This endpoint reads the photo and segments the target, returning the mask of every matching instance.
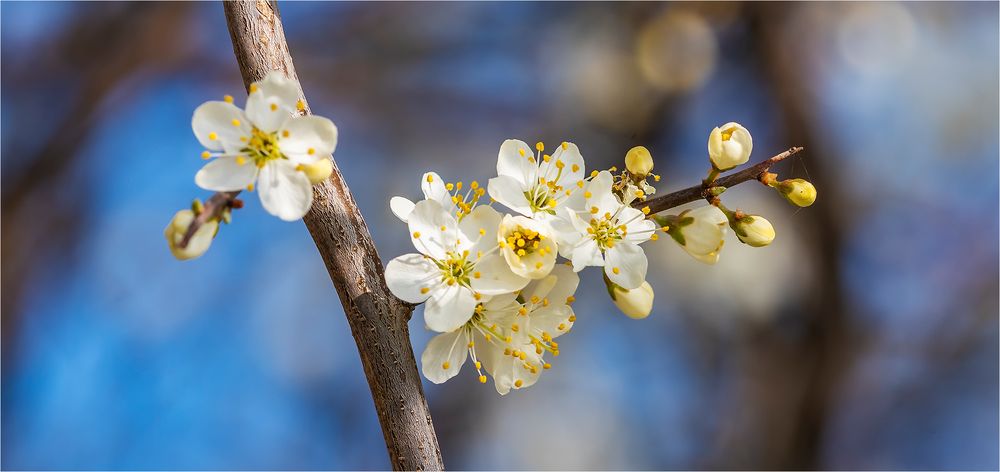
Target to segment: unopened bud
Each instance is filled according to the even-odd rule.
[[[648,149],[643,146],[635,146],[628,151],[625,158],[626,169],[632,174],[638,176],[643,177],[649,174],[653,168],[653,162]]]
[[[755,215],[746,215],[730,224],[740,240],[746,244],[755,247],[761,247],[769,245],[775,238],[775,231],[771,223],[763,217]]]
[[[788,201],[797,206],[802,207],[807,207],[811,205],[815,202],[817,196],[817,192],[814,186],[809,182],[803,179],[789,179],[777,183],[776,188]]]
[[[651,312],[654,298],[654,292],[650,284],[645,281],[637,288],[629,290],[623,288],[606,280],[609,285],[609,292],[616,306],[627,316],[633,319],[642,319],[648,317]]]
[[[309,164],[299,164],[297,169],[305,173],[305,174],[312,184],[316,184],[325,180],[332,174],[332,161],[328,158],[319,158],[316,162]]]
[[[752,138],[748,130],[736,122],[731,122],[719,127],[714,128],[709,137],[708,146],[709,156],[714,168],[720,171],[724,171],[746,163],[749,159],[752,149]]]
[[[186,209],[177,212],[164,231],[171,253],[179,260],[193,259],[199,257],[207,251],[210,246],[218,228],[218,221],[212,220],[201,225],[183,248],[179,246],[183,239],[188,229],[196,217],[191,210]]]

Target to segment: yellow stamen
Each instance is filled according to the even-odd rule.
[[[234,100],[232,96],[230,95],[224,95],[223,100],[227,103],[233,103]]]

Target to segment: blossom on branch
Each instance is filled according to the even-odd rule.
[[[268,212],[286,221],[301,219],[313,204],[312,184],[327,178],[332,171],[332,163],[328,162],[337,144],[337,128],[329,119],[317,116],[298,116],[297,109],[301,107],[298,83],[273,70],[262,81],[252,83],[245,110],[234,105],[232,97],[227,96],[224,101],[209,101],[196,108],[192,120],[194,135],[206,149],[202,154],[203,159],[213,159],[196,174],[195,181],[201,188],[219,192],[257,189],[263,206]]]

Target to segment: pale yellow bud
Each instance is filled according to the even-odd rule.
[[[788,201],[797,206],[802,207],[807,207],[811,205],[815,202],[817,196],[817,192],[814,186],[809,182],[803,179],[789,179],[778,183],[776,188]]]
[[[746,163],[749,159],[752,149],[752,138],[748,130],[734,121],[712,130],[708,143],[708,150],[710,159],[714,168],[721,171],[727,170]]]
[[[195,217],[192,210],[186,209],[177,212],[164,231],[169,247],[174,257],[180,260],[193,259],[199,257],[208,250],[218,229],[218,220],[212,220],[200,226],[184,248],[178,247]]]
[[[312,184],[316,184],[327,179],[332,174],[332,161],[327,158],[319,158],[316,162],[309,164],[299,164],[297,170],[304,172]]]
[[[612,298],[617,307],[627,316],[633,319],[642,319],[648,317],[652,308],[654,297],[654,292],[651,286],[648,282],[644,281],[639,287],[631,290],[627,290],[619,286],[615,285],[612,289],[613,294]]]
[[[653,162],[648,149],[643,146],[635,146],[628,151],[625,158],[626,167],[631,174],[638,176],[645,176],[649,174],[653,168]]]
[[[763,217],[755,215],[749,215],[737,220],[733,224],[733,228],[739,239],[746,244],[755,247],[761,247],[769,245],[775,238],[775,231],[771,223]]]

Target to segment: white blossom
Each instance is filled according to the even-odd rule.
[[[320,162],[332,155],[337,143],[337,128],[329,119],[317,116],[297,116],[296,111],[299,106],[299,84],[274,70],[261,81],[251,85],[245,111],[234,105],[230,96],[224,101],[209,101],[196,108],[192,120],[192,128],[200,143],[207,149],[201,156],[212,160],[195,175],[196,184],[207,190],[220,191],[258,190],[262,204],[269,213],[288,221],[302,218],[309,209],[313,200],[312,183],[326,178],[332,170],[332,164]]]
[[[575,270],[579,271],[588,266],[604,267],[605,274],[614,283],[628,289],[637,288],[645,279],[648,263],[644,251],[638,246],[652,237],[657,228],[654,222],[646,219],[645,213],[621,202],[612,192],[612,175],[606,171],[602,171],[585,185],[583,209],[579,210],[570,208],[564,209],[574,231],[569,234],[563,233],[562,239],[568,242],[560,250],[561,254],[570,258]]]
[[[489,194],[493,199],[514,211],[528,217],[536,217],[544,221],[550,216],[555,215],[577,190],[583,187],[585,170],[583,157],[575,144],[567,142],[560,143],[552,155],[544,154],[544,144],[537,143],[534,152],[524,141],[509,139],[502,143],[498,156],[497,168],[498,176],[489,180],[488,185]]]
[[[752,150],[752,138],[748,130],[736,122],[729,122],[720,127],[714,128],[709,137],[708,146],[709,157],[716,170],[723,171],[743,164],[748,161]]]
[[[411,303],[426,303],[424,315],[426,325],[436,332],[450,332],[466,323],[472,315],[478,301],[484,296],[497,295],[518,290],[525,286],[529,280],[513,273],[498,250],[496,236],[501,216],[489,206],[478,206],[460,222],[435,200],[422,200],[416,204],[407,219],[412,242],[419,252],[400,256],[389,262],[385,272],[388,287],[398,298]]]

